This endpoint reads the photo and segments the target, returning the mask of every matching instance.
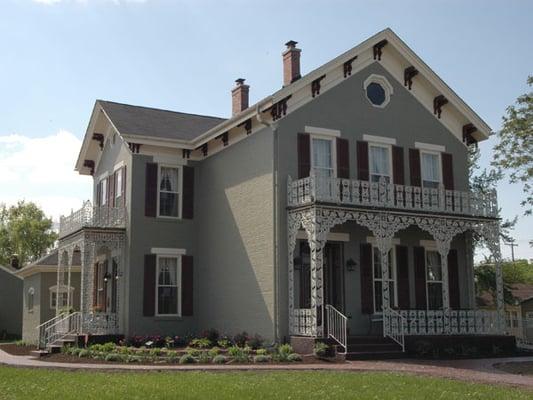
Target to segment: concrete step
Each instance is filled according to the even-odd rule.
[[[46,356],[50,353],[46,350],[34,350],[30,352],[30,355],[34,358],[38,358]]]

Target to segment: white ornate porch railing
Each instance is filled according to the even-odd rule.
[[[344,347],[344,352],[347,352],[347,317],[330,304],[325,306],[326,311],[327,325],[327,333],[328,337],[332,338]]]
[[[402,310],[396,311],[405,321],[404,335],[440,335],[485,334],[503,334],[502,329],[499,328],[498,314],[496,311],[478,310],[451,310],[447,311],[441,310],[432,311],[416,310]],[[401,325],[395,325],[391,324],[388,328],[391,335],[400,335]]]
[[[116,314],[108,313],[89,313],[83,315],[83,328],[85,332],[96,335],[112,335],[118,333],[118,323]]]
[[[392,309],[388,308],[383,311],[383,316],[384,336],[392,339],[402,347],[402,351],[405,351],[405,338],[407,321],[401,313]]]
[[[81,326],[81,312],[75,312],[73,313],[59,316],[38,327],[39,331],[39,348],[46,348],[51,345],[70,334],[80,332]],[[47,325],[43,328],[42,328],[45,324]]]
[[[387,183],[385,179],[381,178],[380,182],[374,182],[318,176],[312,172],[310,177],[296,180],[288,179],[288,206],[302,206],[317,202],[332,203],[342,205],[364,206],[428,212],[438,212],[463,215],[489,217],[497,217],[498,209],[496,191],[489,191],[485,193],[450,190],[445,190],[442,183],[438,189],[425,188]]]
[[[60,216],[59,237],[64,237],[85,227],[108,228],[125,228],[126,216],[125,208],[123,207],[92,206],[90,201],[86,201],[81,209],[71,213],[69,216]]]
[[[297,335],[308,336],[312,336],[313,334],[314,321],[312,315],[312,309],[293,309],[292,314],[293,321],[292,330],[291,334]]]

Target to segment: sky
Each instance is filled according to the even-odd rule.
[[[287,40],[297,40],[302,51],[302,73],[309,72],[386,27],[391,28],[497,132],[506,108],[528,90],[526,79],[533,71],[533,1],[451,1],[382,1],[286,1],[71,0],[0,0],[0,202],[11,204],[20,199],[35,201],[54,219],[81,206],[82,200],[91,198],[91,179],[77,174],[73,169],[95,99],[102,99],[187,112],[227,117],[231,110],[230,92],[236,78],[244,77],[250,86],[250,103],[256,102],[281,87],[281,53]],[[533,217],[524,217],[519,200],[524,197],[520,186],[503,181],[498,187],[503,218],[520,217],[513,235],[517,243],[515,257],[533,258],[533,248],[527,244],[533,237]],[[488,166],[492,157],[493,138],[481,144],[482,166]],[[503,246],[503,257],[510,257],[510,247]]]

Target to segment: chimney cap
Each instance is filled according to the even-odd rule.
[[[293,40],[289,40],[285,45],[286,45],[288,49],[294,49],[296,45],[299,42],[297,42]]]
[[[235,80],[235,83],[239,86],[244,84],[245,80],[244,78],[239,78]]]

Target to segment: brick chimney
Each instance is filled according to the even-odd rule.
[[[300,57],[301,49],[296,48],[297,41],[290,41],[286,42],[287,49],[282,53],[283,59],[283,86],[287,86],[301,77],[300,70]]]
[[[232,115],[235,115],[249,107],[249,85],[244,84],[245,79],[240,78],[235,81],[237,85],[231,90],[232,96]]]

